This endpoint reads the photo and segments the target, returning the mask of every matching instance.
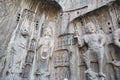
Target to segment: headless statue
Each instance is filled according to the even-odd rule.
[[[82,47],[85,45],[83,44],[87,44],[88,48],[88,50],[83,54],[83,58],[87,67],[87,70],[84,72],[88,73],[92,71],[90,65],[90,60],[89,55],[94,54],[98,57],[97,58],[99,66],[99,71],[98,76],[101,77],[105,77],[105,76],[102,69],[103,65],[104,54],[105,52],[104,53],[105,49],[104,51],[105,38],[104,34],[100,33],[96,33],[95,25],[91,22],[89,22],[85,27],[86,34],[83,36],[76,36],[76,37],[78,41],[79,46]]]

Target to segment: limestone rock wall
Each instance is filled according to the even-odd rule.
[[[47,4],[48,3],[44,3],[44,5],[40,4],[37,0],[34,1],[30,0],[11,0],[7,1],[3,0],[1,1],[0,2],[0,21],[1,35],[0,44],[1,44],[0,49],[0,63],[1,67],[0,68],[0,72],[1,80],[19,80],[23,79],[28,80],[39,80],[40,78],[41,73],[37,72],[37,69],[40,69],[40,53],[39,55],[40,47],[39,43],[40,44],[42,43],[41,38],[44,38],[45,34],[48,35],[49,32],[52,32],[50,36],[52,43],[52,50],[54,46],[54,32],[56,24],[55,25],[57,15],[56,15],[59,10],[58,11],[54,11],[54,9],[50,8],[48,8],[51,12],[48,15],[47,11],[45,12],[46,9],[45,6],[43,10],[42,11],[41,5],[43,6]],[[52,74],[53,77],[53,73],[52,72],[47,74]],[[50,10],[51,9],[52,9],[52,11]],[[53,67],[52,63],[51,64]],[[47,68],[49,68],[48,66]],[[56,8],[57,10],[57,7]],[[47,29],[48,28],[50,29]]]
[[[64,12],[73,11],[80,10],[81,9],[85,9],[87,10],[83,13],[91,11],[100,7],[104,5],[108,5],[110,3],[116,1],[114,0],[98,0],[100,1],[96,0],[54,0],[57,1],[62,7]]]
[[[0,39],[0,80],[120,80],[120,64],[119,35],[115,34],[119,34],[120,12],[120,2],[112,0],[89,0],[91,1],[83,0],[55,0],[57,1],[45,0],[47,1],[41,0],[0,0],[0,34],[1,32]],[[85,73],[86,69],[86,65],[83,59],[83,55],[88,49],[87,43],[84,47],[79,47],[79,44],[75,37],[76,32],[77,30],[80,37],[86,34],[85,25],[90,22],[95,23],[96,33],[102,31],[104,33],[106,40],[105,48],[105,52],[103,64],[103,72],[106,77],[104,78],[101,76],[94,76],[94,73],[91,72],[89,76]],[[89,60],[90,60],[92,70],[96,73],[99,73],[99,68],[98,59],[92,55]]]
[[[115,31],[118,29],[119,29],[119,20],[118,22],[119,16],[119,1],[117,5],[116,3],[108,6],[104,6],[96,10],[81,16],[80,13],[78,13],[79,17],[78,17],[72,21],[71,21],[70,17],[75,15],[71,12],[66,12],[61,15],[61,24],[62,26],[57,30],[61,29],[62,30],[58,33],[60,34],[58,40],[58,50],[56,49],[59,54],[60,54],[59,50],[62,51],[64,51],[64,49],[67,49],[70,56],[70,63],[69,65],[71,73],[71,79],[74,80],[86,80],[87,78],[85,73],[86,67],[85,63],[84,65],[83,54],[87,51],[88,47],[86,46],[79,48],[77,41],[72,41],[70,42],[71,44],[69,45],[69,38],[71,38],[70,40],[73,40],[72,35],[74,35],[74,32],[77,31],[80,36],[87,34],[85,32],[85,25],[90,22],[93,22],[95,25],[98,33],[100,29],[101,30],[103,31],[106,37],[105,51],[105,55],[104,62],[105,64],[103,68],[104,72],[106,76],[105,80],[119,80],[118,74],[119,74],[119,54],[119,47],[115,45],[113,36]],[[98,73],[98,65],[99,67],[97,60],[96,61],[95,57],[93,57],[88,60],[91,60],[91,66],[93,70],[94,71]],[[99,79],[94,78],[92,79],[89,80],[101,80],[103,79]],[[71,35],[71,37],[67,37],[70,35]],[[118,32],[117,34],[119,34]],[[94,56],[96,55],[92,55]],[[62,80],[61,78],[60,80]],[[66,58],[67,60],[67,57]],[[118,65],[115,65],[116,64]]]

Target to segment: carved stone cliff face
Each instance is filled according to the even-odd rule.
[[[79,0],[1,0],[0,3],[0,61],[0,80],[119,80],[120,78],[120,20],[120,4],[119,0]]]

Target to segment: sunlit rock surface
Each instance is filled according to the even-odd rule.
[[[120,0],[0,0],[0,80],[120,80],[120,37],[119,33],[120,23]],[[95,28],[95,32],[91,34],[91,31],[88,35],[88,33],[91,29],[92,32],[91,24],[89,29],[85,29],[88,23],[93,23]],[[105,42],[101,40],[104,38],[95,35],[104,35]],[[88,36],[83,39],[82,37],[86,35]],[[94,49],[91,50],[91,45]],[[102,64],[99,63],[102,59]],[[101,45],[102,47],[104,49],[101,49]],[[89,53],[89,55],[84,53]],[[86,52],[90,51],[92,52]]]

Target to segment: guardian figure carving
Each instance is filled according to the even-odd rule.
[[[85,63],[87,67],[87,70],[84,72],[86,73],[90,75],[92,75],[90,74],[89,73],[94,73],[90,71],[92,71],[92,70],[90,66],[90,61],[91,63],[90,56],[91,55],[93,54],[97,56],[97,60],[99,65],[99,71],[98,76],[101,77],[105,77],[105,74],[104,74],[102,69],[103,65],[103,61],[105,52],[104,48],[105,40],[105,35],[102,33],[96,33],[96,29],[94,24],[91,22],[90,22],[86,24],[85,28],[86,34],[83,36],[74,36],[77,38],[79,46],[82,47],[86,44],[87,44],[88,48],[86,52],[83,54],[83,58]],[[96,73],[95,75],[97,76]],[[92,74],[93,75],[95,74]]]

